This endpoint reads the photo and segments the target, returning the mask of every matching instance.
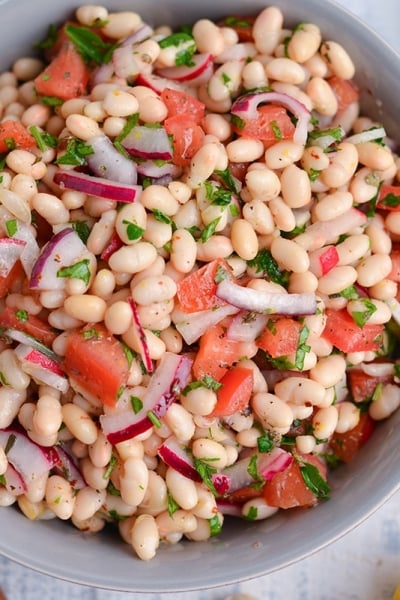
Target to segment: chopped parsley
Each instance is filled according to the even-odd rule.
[[[300,462],[299,466],[300,468],[301,474],[306,485],[313,493],[318,499],[328,498],[331,490],[325,479],[321,475],[317,467],[309,462]]]
[[[180,508],[179,504],[175,501],[170,492],[168,490],[167,495],[167,502],[168,514],[172,517],[175,512]]]
[[[215,169],[214,174],[219,177],[227,189],[231,191],[233,193],[237,193],[238,191],[236,182],[229,169],[229,168],[224,169],[226,170],[216,170]]]
[[[89,328],[91,329],[87,329],[82,332],[82,337],[86,340],[95,339],[99,339],[102,337],[102,333],[100,331],[95,328]]]
[[[134,414],[138,414],[143,407],[143,402],[139,397],[135,396],[131,395],[133,396],[130,396],[130,401]]]
[[[17,221],[16,219],[10,219],[5,222],[5,224],[6,228],[8,237],[13,237],[18,230],[18,226]]]
[[[258,437],[257,439],[257,443],[258,451],[261,453],[267,453],[271,451],[275,445],[273,439],[270,434],[269,434],[265,432],[265,433]]]
[[[309,334],[309,329],[305,324],[300,331],[298,345],[296,350],[295,359],[295,367],[300,371],[303,369],[305,357],[308,352],[310,352],[311,348],[310,346],[306,344],[307,339]]]
[[[68,139],[66,148],[64,153],[56,160],[56,164],[61,165],[84,166],[86,163],[86,157],[94,153],[92,146],[86,144],[82,141],[76,138],[72,137]]]
[[[229,16],[224,19],[223,24],[229,27],[234,27],[245,28],[252,27],[252,21],[244,19],[243,17]]]
[[[270,250],[263,248],[257,254],[255,258],[247,262],[248,266],[255,268],[257,273],[261,272],[267,274],[270,280],[275,283],[286,286],[288,281],[288,273],[280,271],[278,264],[271,254]]]
[[[92,61],[98,65],[109,62],[111,60],[112,54],[116,46],[114,43],[105,42],[100,36],[87,27],[69,24],[65,28],[65,32],[70,39],[74,44],[76,48],[86,62],[90,62]]]
[[[57,138],[45,131],[41,131],[37,126],[30,126],[29,130],[35,141],[38,148],[41,152],[45,152],[49,148],[57,148]]]
[[[48,28],[46,37],[41,41],[34,44],[34,48],[41,50],[45,50],[49,49],[53,47],[57,41],[58,37],[58,29],[56,25],[50,24]]]
[[[341,142],[344,133],[342,128],[339,126],[334,128],[324,129],[314,129],[313,131],[309,132],[307,140],[307,145],[313,145],[314,142],[318,142],[319,139],[323,138],[328,137],[332,138],[333,142],[331,143],[337,143]],[[331,145],[324,149],[326,151],[332,150]]]
[[[258,516],[258,511],[257,507],[253,506],[250,506],[248,511],[246,515],[245,513],[243,516],[245,520],[252,521],[256,520]]]
[[[400,196],[392,193],[388,193],[384,198],[379,200],[379,205],[394,208],[400,206]]]
[[[112,472],[118,461],[117,457],[113,454],[112,454],[108,465],[103,475],[103,479],[109,479],[109,476],[110,478]]]
[[[134,241],[140,239],[144,232],[144,229],[136,224],[132,222],[123,219],[122,223],[126,226],[126,230],[127,236],[130,241]]]
[[[29,317],[29,313],[25,310],[20,309],[15,311],[15,314],[17,318],[21,323],[25,323],[28,319]]]
[[[220,519],[218,515],[214,515],[211,519],[208,519],[208,521],[210,529],[210,537],[213,537],[217,535],[221,532],[222,528],[222,524]]]
[[[85,221],[73,221],[72,223],[71,221],[71,226],[78,235],[81,240],[85,245],[90,235],[90,229],[88,225]]]
[[[153,209],[152,213],[155,219],[159,222],[166,224],[172,224],[173,222],[171,218],[167,215],[158,209]]]
[[[216,490],[212,480],[212,475],[218,472],[216,468],[209,464],[206,459],[199,459],[195,457],[193,459],[195,469],[200,476],[203,482],[213,494],[214,496],[218,496],[218,492]]]
[[[70,266],[61,268],[57,272],[57,277],[64,278],[74,278],[82,280],[87,286],[90,280],[91,272],[89,266],[90,262],[89,259],[84,259]]]
[[[212,205],[227,206],[231,203],[232,199],[232,192],[217,185],[207,180],[204,184],[206,192],[206,198],[210,201]]]
[[[40,99],[42,103],[53,108],[54,108],[61,105],[64,101],[60,98],[55,96],[41,96]]]
[[[367,323],[370,318],[377,310],[376,306],[370,299],[366,298],[362,298],[358,301],[365,306],[365,310],[357,311],[353,311],[351,314],[356,324],[361,328]]]
[[[7,481],[5,476],[6,475],[2,474],[0,476],[0,485],[6,486],[7,485]]]
[[[162,425],[160,420],[158,418],[154,413],[153,411],[148,411],[147,414],[148,419],[150,420],[153,426],[159,429]]]
[[[217,227],[219,222],[220,222],[221,217],[218,217],[213,220],[206,226],[202,232],[201,236],[201,240],[204,244],[215,232]]]
[[[182,392],[185,397],[190,391],[197,389],[202,388],[210,389],[215,391],[219,389],[222,385],[222,384],[214,379],[210,376],[206,375],[200,380],[193,381],[186,385]]]
[[[251,456],[247,469],[248,474],[253,478],[254,482],[253,487],[260,488],[264,486],[265,482],[264,478],[262,477],[258,471],[257,465],[258,459],[257,453]]]
[[[8,386],[9,384],[9,383],[4,374],[0,371],[0,383],[4,386]]]
[[[339,295],[349,300],[355,300],[359,298],[359,294],[356,287],[353,285],[351,285],[341,291]]]
[[[281,140],[283,139],[283,135],[281,130],[276,120],[272,120],[270,123],[270,127],[271,127],[273,133],[276,140]]]
[[[175,64],[178,66],[194,66],[193,56],[196,51],[196,44],[193,36],[189,33],[182,31],[170,35],[159,41],[159,45],[161,49],[173,46],[177,48],[177,51],[175,57]]]
[[[10,434],[7,440],[6,445],[4,449],[4,453],[7,455],[14,445],[16,441],[16,437],[15,434]]]

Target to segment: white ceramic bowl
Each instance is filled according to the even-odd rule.
[[[161,548],[153,560],[146,563],[135,558],[127,545],[111,532],[88,536],[59,521],[31,522],[13,509],[0,509],[0,552],[11,559],[41,572],[78,583],[115,590],[137,592],[164,592],[192,590],[232,583],[260,576],[282,568],[326,546],[359,524],[388,499],[400,486],[400,462],[397,450],[400,446],[400,410],[391,419],[379,426],[372,439],[350,465],[341,467],[331,476],[332,498],[308,511],[281,511],[267,521],[252,523],[235,521],[228,525],[221,536],[206,543],[187,542]],[[352,15],[328,0],[276,0],[276,4],[282,9],[288,23],[294,24],[301,21],[315,22],[321,27],[324,37],[336,40],[344,45],[356,63],[357,81],[363,92],[363,103],[369,113],[379,116],[392,136],[400,140],[400,124],[398,118],[398,99],[400,95],[400,58],[386,43]],[[58,23],[71,16],[74,8],[83,3],[78,0],[0,0],[0,66],[5,69],[18,57],[30,51],[33,42],[42,39],[49,23]],[[134,9],[154,24],[190,22],[200,17],[219,18],[228,14],[257,14],[265,5],[265,0],[203,0],[199,2],[184,0],[106,0],[104,4],[115,9]]]

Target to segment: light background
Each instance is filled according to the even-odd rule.
[[[290,567],[268,576],[238,585],[206,591],[177,594],[153,594],[145,595],[146,600],[225,600],[232,594],[243,593],[251,594],[258,600],[391,600],[396,586],[400,584],[400,493],[397,493],[369,519],[356,529],[324,550]],[[50,578],[27,569],[0,557],[0,584],[10,600],[139,600],[143,594],[120,593],[88,588]],[[400,52],[400,4],[396,0],[336,0],[364,21]],[[204,574],[206,580],[206,568]]]

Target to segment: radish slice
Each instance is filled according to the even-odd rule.
[[[10,427],[5,429],[0,430],[0,444],[6,452],[8,461],[12,465],[22,478],[25,484],[28,485],[47,472],[57,463],[58,457],[53,448],[46,448],[37,444],[28,438],[26,434],[15,428]]]
[[[68,391],[69,387],[69,383],[58,363],[39,351],[30,346],[23,344],[19,344],[14,351],[21,364],[22,370],[32,376],[37,382],[46,384],[64,393]]]
[[[140,317],[137,308],[136,304],[132,297],[129,297],[127,300],[132,311],[133,319],[133,323],[137,332],[140,349],[140,354],[146,370],[149,373],[153,372],[153,363],[150,354],[145,333],[141,323]]]
[[[30,277],[33,266],[39,255],[40,251],[38,244],[36,240],[34,230],[31,225],[15,219],[13,215],[3,208],[1,216],[0,217],[4,224],[9,220],[15,220],[18,228],[11,238],[0,238],[3,239],[13,239],[15,244],[19,243],[23,244],[21,246],[19,259],[27,276]],[[1,246],[0,248],[0,253],[3,253]],[[6,242],[0,242],[3,244]]]
[[[254,313],[250,311],[241,311],[232,318],[227,330],[227,336],[228,338],[236,341],[251,342],[255,340],[261,333],[264,329],[268,320],[268,316],[261,313]]]
[[[177,308],[174,309],[171,316],[176,328],[188,345],[192,344],[196,341],[212,326],[220,322],[226,317],[236,313],[240,310],[238,308],[229,304],[225,304],[213,309],[190,313],[186,313]]]
[[[355,145],[376,140],[381,139],[386,137],[386,130],[382,127],[377,127],[355,134],[347,138],[346,141]]]
[[[138,76],[136,80],[136,85],[141,85],[147,87],[151,89],[158,94],[161,94],[162,91],[167,88],[172,89],[179,91],[188,92],[189,88],[181,83],[160,76],[153,73],[145,73],[141,72]]]
[[[191,85],[197,86],[201,85],[209,80],[213,72],[213,65],[214,59],[212,54],[208,53],[204,53],[202,54],[195,54],[192,58],[193,66],[188,66],[184,65],[161,68],[157,70],[157,74],[164,78]]]
[[[155,159],[168,160],[172,158],[172,149],[170,140],[166,130],[162,127],[149,127],[138,125],[133,128],[121,142],[122,146],[131,154],[138,157],[148,159]]]
[[[40,255],[33,266],[29,284],[31,289],[40,290],[61,290],[65,288],[66,279],[56,275],[61,268],[75,264],[83,255],[87,254],[87,249],[73,228],[67,227],[54,235],[44,247]]]
[[[365,225],[367,222],[367,216],[359,210],[352,207],[344,213],[333,219],[325,221],[318,221],[308,226],[305,232],[295,237],[294,241],[308,251],[312,251],[322,247],[327,244],[335,242],[340,235],[347,233],[358,227]]]
[[[106,410],[105,414],[100,416],[100,421],[103,432],[110,443],[115,444],[131,438],[149,429],[153,426],[149,413],[154,417],[161,418],[176,399],[189,380],[192,362],[187,356],[180,356],[167,351],[161,359],[157,368],[150,381],[142,401],[142,407],[135,413],[131,407],[118,412],[118,406],[114,409]]]
[[[257,108],[260,103],[275,103],[283,106],[291,112],[297,118],[297,122],[293,138],[293,142],[303,145],[307,142],[308,128],[311,116],[310,112],[303,104],[293,97],[284,93],[276,92],[257,92],[247,94],[237,99],[233,104],[231,108],[231,113],[245,120],[253,119],[257,119],[258,115]]]
[[[10,237],[0,238],[0,277],[7,277],[10,272],[16,263],[20,258],[23,250],[27,242],[16,238]]]
[[[223,498],[219,498],[216,502],[217,507],[220,512],[225,515],[230,516],[242,518],[243,517],[242,510],[242,504],[235,502],[231,502],[227,499]]]
[[[109,181],[105,178],[92,176],[78,171],[69,171],[60,169],[55,174],[53,180],[62,189],[71,189],[82,192],[87,194],[96,196],[119,202],[129,203],[138,200],[142,187],[137,185],[131,185]]]
[[[309,253],[309,257],[310,263],[309,270],[318,278],[326,274],[339,263],[339,254],[335,245],[329,245],[313,251]]]
[[[171,162],[166,162],[162,164],[158,164],[152,160],[146,160],[137,164],[137,172],[141,175],[152,178],[159,179],[165,176],[170,176],[175,179],[179,178],[182,173],[182,168],[176,165]]]
[[[58,459],[55,469],[70,483],[74,490],[81,489],[87,486],[87,484],[82,474],[71,455],[63,446],[57,445],[53,447],[57,455]]]
[[[119,152],[109,138],[105,135],[99,135],[88,139],[87,144],[91,146],[94,153],[87,156],[87,162],[90,168],[96,176],[102,177],[108,180],[129,185],[137,185],[137,170],[134,162]]]
[[[60,360],[59,356],[50,348],[45,345],[34,337],[24,332],[17,329],[12,328],[8,328],[4,330],[4,335],[9,338],[20,343],[27,345],[47,356],[54,361],[57,362]]]
[[[289,314],[293,315],[310,314],[315,314],[317,306],[316,297],[314,293],[305,293],[301,294],[289,293],[268,293],[253,289],[241,286],[227,279],[219,283],[216,290],[216,295],[221,299],[239,308],[252,311],[269,314]]]
[[[160,446],[158,450],[158,455],[161,457],[165,464],[171,467],[187,478],[200,483],[202,480],[194,465],[191,455],[186,451],[185,446],[178,441],[173,435],[164,441]]]
[[[27,486],[21,476],[15,468],[9,463],[6,470],[4,474],[5,483],[5,487],[9,492],[15,496],[19,496],[23,494],[27,491]]]
[[[248,486],[254,484],[255,480],[249,473],[249,467],[255,456],[257,457],[256,462],[256,473],[267,482],[276,474],[288,468],[293,461],[293,455],[281,448],[275,447],[271,452],[265,453],[257,453],[242,459],[225,469],[221,473],[213,475],[213,483],[215,488],[220,495],[229,494],[237,490]]]

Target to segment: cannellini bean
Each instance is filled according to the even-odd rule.
[[[389,417],[400,405],[400,390],[398,386],[394,384],[385,384],[381,390],[377,398],[372,401],[369,407],[369,413],[372,418],[376,420],[382,420]]]
[[[188,533],[195,530],[197,526],[197,519],[192,513],[179,508],[171,516],[167,510],[159,514],[155,518],[159,534],[162,539],[172,533]]]
[[[63,418],[61,405],[59,400],[48,394],[45,394],[40,396],[37,402],[35,412],[33,413],[32,422],[33,426],[38,434],[46,436],[52,435],[57,433],[62,423]]]
[[[135,520],[131,532],[131,538],[132,546],[140,559],[145,560],[149,560],[153,558],[159,545],[159,535],[157,523],[153,516],[144,514],[138,516]]]
[[[259,159],[264,153],[264,145],[260,140],[247,138],[240,138],[228,143],[226,147],[227,156],[231,162],[235,163],[248,162],[252,162]]]
[[[62,413],[63,421],[74,436],[79,440],[86,444],[92,444],[96,441],[98,433],[96,425],[87,413],[83,409],[76,405],[71,403],[67,403],[62,406]]]
[[[313,417],[312,421],[313,427],[313,433],[316,438],[320,440],[327,439],[332,435],[335,430],[337,426],[338,420],[338,410],[336,406],[329,406],[327,407],[319,408]]]
[[[100,129],[98,123],[92,119],[81,114],[71,114],[66,117],[66,126],[69,130],[71,134],[85,141],[100,134]]]
[[[339,354],[331,354],[333,355],[320,359],[315,366],[310,371],[310,378],[320,383],[326,388],[336,385],[342,378],[346,370],[346,362],[344,357]]]
[[[291,37],[287,47],[287,51],[290,58],[298,63],[304,63],[312,58],[318,50],[321,43],[321,33],[319,27],[311,23],[302,23],[300,27],[297,28]]]
[[[377,284],[381,280],[390,274],[392,267],[392,262],[390,256],[386,254],[374,254],[363,259],[356,267],[357,275],[357,281],[361,286],[370,287]]]
[[[195,482],[182,475],[177,471],[171,467],[166,470],[165,480],[169,491],[177,503],[182,509],[187,510],[193,509],[197,505],[198,501],[197,489]]]
[[[279,8],[272,6],[270,6],[261,11],[257,17],[253,26],[253,35],[255,44],[257,49],[260,54],[272,54],[280,39],[280,34],[283,24],[283,15]]]
[[[258,251],[258,241],[256,233],[249,222],[244,219],[237,219],[232,223],[231,232],[231,239],[233,248],[237,255],[247,261],[254,259]]]
[[[314,380],[296,376],[287,378],[277,383],[274,388],[274,393],[287,403],[299,405],[308,405],[319,406],[324,402],[326,389],[322,384]]]
[[[67,520],[72,516],[75,502],[74,492],[69,482],[64,477],[57,475],[53,475],[48,478],[46,488],[45,496],[48,507],[55,513],[57,517],[63,520]]]
[[[274,231],[275,226],[271,212],[267,204],[260,200],[254,199],[244,205],[242,210],[243,216],[250,224],[255,232],[261,235],[268,235]]]
[[[377,145],[375,142],[364,142],[357,145],[358,159],[360,163],[373,170],[383,171],[389,168],[393,165],[394,159],[393,155],[389,147]]]
[[[294,241],[279,236],[272,241],[271,248],[271,254],[282,267],[296,273],[303,273],[309,269],[309,258],[306,251]]]
[[[292,208],[299,208],[308,204],[311,199],[311,193],[310,180],[306,172],[296,165],[293,164],[286,167],[281,174],[281,195],[286,204]]]
[[[223,445],[213,439],[199,438],[192,443],[192,453],[196,458],[204,460],[212,460],[212,464],[217,468],[222,469],[227,465],[227,458],[225,449]]]
[[[97,511],[100,510],[106,497],[106,490],[96,490],[89,487],[85,487],[77,491],[73,511],[73,516],[80,521],[88,519],[94,516]]]
[[[337,42],[329,40],[323,42],[320,48],[320,54],[326,61],[329,67],[334,74],[344,79],[352,79],[355,73],[355,67],[350,57],[344,48]]]
[[[94,323],[103,321],[107,305],[104,299],[90,294],[76,294],[78,295],[69,296],[64,302],[64,309],[68,316],[88,322],[92,322]]]
[[[370,240],[367,234],[356,234],[348,237],[335,246],[339,257],[338,265],[354,265],[364,256],[369,252],[370,246]]]
[[[277,429],[283,434],[288,432],[293,421],[293,417],[292,412],[287,403],[283,401],[280,397],[274,394],[266,392],[257,392],[253,397],[251,401],[252,407],[254,411],[259,418],[262,424],[265,429]]]
[[[0,354],[0,369],[2,385],[11,387],[11,395],[13,391],[22,392],[27,389],[30,383],[30,378],[28,374],[24,372],[13,350],[9,349],[5,349]]]
[[[305,79],[305,72],[301,65],[289,58],[283,58],[274,58],[266,64],[265,71],[268,78],[274,80],[297,85],[302,84]]]
[[[137,273],[149,267],[157,258],[157,250],[153,245],[147,242],[139,242],[132,246],[124,246],[112,254],[109,260],[109,265],[112,270],[123,273]]]
[[[351,402],[345,401],[338,403],[337,407],[338,413],[338,420],[335,431],[338,433],[345,433],[356,427],[359,421],[360,415],[360,409]]]
[[[345,265],[343,266],[337,266],[333,268],[325,275],[319,278],[318,285],[318,291],[322,294],[328,295],[337,294],[353,284],[358,279],[357,270],[353,267],[349,265]]]
[[[148,483],[148,469],[143,459],[134,457],[129,457],[124,462],[122,472],[120,478],[120,490],[123,501],[132,506],[136,506],[141,503],[145,495]]]
[[[148,277],[140,281],[132,290],[132,297],[138,304],[145,305],[149,305],[155,302],[162,302],[173,299],[177,291],[176,283],[171,278],[165,275]]]
[[[264,158],[266,166],[270,169],[282,169],[291,165],[300,160],[303,154],[304,150],[303,146],[297,144],[290,140],[280,140],[272,145],[265,151]]]

